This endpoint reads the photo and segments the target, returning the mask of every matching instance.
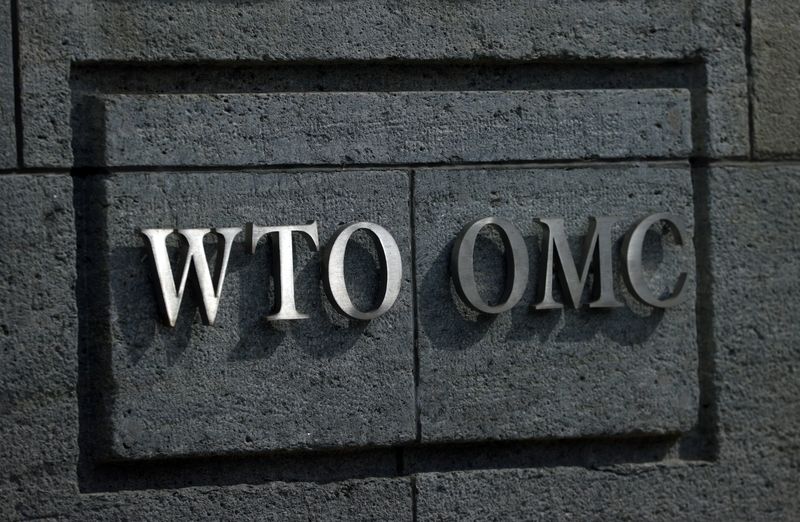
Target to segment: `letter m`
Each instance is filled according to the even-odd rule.
[[[556,301],[553,296],[553,288],[554,270],[558,274],[562,294],[575,309],[580,307],[582,294],[587,282],[590,268],[594,267],[594,292],[596,299],[588,304],[592,308],[610,308],[623,306],[615,297],[613,287],[611,239],[611,228],[618,219],[613,217],[592,217],[590,228],[584,239],[582,269],[579,273],[572,256],[565,231],[564,219],[538,219],[545,229],[545,248],[546,262],[544,268],[541,268],[538,289],[538,301],[535,305],[535,309],[540,310],[563,308],[563,304]]]

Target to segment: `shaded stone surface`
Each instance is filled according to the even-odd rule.
[[[0,437],[4,441],[0,448],[0,487],[9,491],[25,491],[40,489],[52,492],[71,491],[77,443],[78,411],[76,397],[78,362],[77,345],[78,321],[75,300],[75,236],[72,203],[72,185],[70,177],[65,175],[2,175],[0,179],[0,221],[0,243],[4,252],[0,256],[0,361]]]
[[[106,307],[107,326],[98,325],[98,335],[91,340],[95,378],[107,385],[111,456],[132,458],[252,452],[282,449],[385,445],[407,441],[414,437],[413,346],[410,269],[408,179],[404,172],[360,172],[306,173],[183,173],[127,174],[94,180],[82,187],[99,206],[88,223],[104,222],[97,238],[99,259],[94,292],[108,295],[107,304],[97,305],[98,321]],[[295,288],[298,310],[309,315],[310,319],[269,323],[265,319],[275,303],[271,284],[272,251],[264,241],[252,255],[246,247],[244,231],[234,244],[215,326],[204,326],[197,311],[198,297],[187,293],[175,328],[168,327],[160,317],[149,251],[138,228],[243,226],[251,221],[261,225],[299,225],[317,220],[322,248],[341,224],[364,220],[375,222],[390,230],[401,249],[404,274],[400,297],[388,313],[370,322],[350,321],[336,312],[324,297],[320,280],[320,256],[299,235],[295,239]],[[377,288],[378,263],[372,240],[366,234],[351,241],[345,261],[349,292],[356,305],[366,310],[373,305]],[[183,259],[176,249],[173,270],[178,273]]]
[[[3,0],[0,4],[0,168],[14,168],[17,163],[17,148],[16,138],[14,82],[15,78],[13,57],[11,0]]]
[[[742,467],[737,471],[750,482],[746,485],[725,474],[730,468],[724,471],[711,466],[682,463],[678,465],[623,466],[597,470],[577,468],[491,470],[479,472],[461,472],[445,474],[421,474],[417,479],[418,520],[456,520],[460,521],[495,520],[559,520],[567,516],[588,520],[628,519],[667,520],[684,520],[688,512],[697,520],[794,520],[797,506],[787,486],[788,474],[775,475],[773,481]]]
[[[26,160],[32,166],[66,166],[72,164],[73,140],[86,131],[69,117],[81,93],[70,90],[70,80],[80,79],[80,63],[142,63],[154,65],[185,63],[228,64],[230,75],[237,75],[237,64],[288,62],[303,63],[342,62],[365,64],[390,61],[423,64],[433,62],[555,62],[594,61],[638,64],[676,62],[699,65],[692,85],[699,122],[695,146],[715,157],[745,155],[747,115],[745,65],[742,53],[743,0],[674,0],[655,4],[647,0],[583,3],[507,0],[478,4],[432,3],[420,0],[399,4],[374,0],[343,3],[295,2],[181,2],[173,4],[152,0],[143,3],[112,0],[49,0],[41,2],[23,2],[20,6],[23,112]],[[318,78],[310,78],[292,91],[317,90]],[[193,92],[192,83],[187,81],[180,92]],[[119,85],[110,92],[125,92]],[[210,27],[217,37],[208,38]]]
[[[242,485],[230,487],[196,487],[168,490],[133,491],[54,498],[50,496],[29,497],[26,504],[19,506],[18,516],[62,520],[113,520],[124,519],[145,520],[149,519],[170,520],[232,520],[252,519],[277,521],[338,520],[412,520],[412,495],[409,478],[399,479],[376,479],[343,481],[330,484],[276,482],[263,485]]]
[[[797,262],[800,251],[800,168],[796,165],[718,167],[709,171],[709,198],[711,231],[712,309],[716,369],[714,379],[718,397],[719,430],[723,458],[733,460],[745,457],[755,460],[764,455],[764,466],[780,469],[781,460],[792,462],[796,474],[800,463],[800,381],[797,377],[800,349],[796,340],[798,333],[797,322],[800,306],[793,297],[800,289],[800,267]]]
[[[580,240],[587,229],[589,216],[619,216],[619,223],[614,232],[615,252],[619,250],[622,234],[639,219],[654,212],[670,212],[682,216],[690,226],[693,220],[692,185],[686,166],[658,167],[640,165],[563,169],[420,170],[415,173],[415,218],[418,293],[420,422],[423,441],[605,436],[630,433],[665,433],[686,431],[695,421],[698,395],[695,314],[692,299],[675,309],[659,310],[640,304],[623,288],[620,259],[615,261],[616,295],[626,306],[610,310],[530,311],[539,271],[543,269],[542,230],[534,218],[564,217],[575,258],[580,259]],[[470,312],[453,291],[448,268],[453,239],[467,222],[485,216],[505,217],[515,223],[528,243],[531,272],[527,293],[511,311],[494,316]],[[644,266],[652,275],[651,286],[659,294],[670,293],[678,272],[695,272],[692,244],[683,248],[655,239],[649,244]],[[504,284],[502,248],[495,233],[476,245],[476,276],[485,300],[497,302]]]
[[[691,152],[690,103],[688,90],[642,90],[462,92],[316,93],[196,95],[123,95],[104,98],[105,163],[109,165],[211,165],[393,163],[420,163],[497,161],[576,158],[685,157]]]
[[[800,381],[798,377],[798,214],[797,61],[798,8],[789,0],[604,0],[490,0],[485,2],[260,0],[8,0],[0,5],[0,245],[0,519],[508,520],[513,519],[796,520],[800,511]],[[545,203],[566,217],[574,240],[586,230],[588,216],[602,199],[627,219],[649,202],[684,202],[682,215],[695,220],[696,300],[655,320],[642,308],[538,314],[527,311],[534,285],[508,319],[477,321],[440,282],[452,215],[509,208],[534,253],[539,230],[532,220]],[[316,277],[318,255],[297,241],[300,308],[312,316],[305,324],[271,327],[262,320],[273,300],[266,243],[252,256],[237,242],[216,328],[201,326],[191,294],[172,333],[158,318],[146,251],[135,227],[219,224],[216,220],[319,219],[321,243],[361,210],[390,224],[405,257],[403,292],[389,324],[347,324],[327,304]],[[485,115],[483,128],[466,119],[435,126],[436,103],[403,115],[405,129],[420,129],[422,152],[413,155],[380,111],[392,96],[427,100],[469,92],[499,100],[517,91],[539,96],[576,91],[588,101],[613,90],[625,94],[620,119],[600,121],[601,105],[541,112],[551,124],[516,130],[513,110]],[[328,135],[343,146],[327,145],[301,118],[280,123],[279,131],[314,145],[305,151],[278,144],[273,150],[291,166],[241,172],[249,160],[274,165],[262,149],[261,120],[236,128],[222,110],[192,121],[176,110],[175,99],[219,100],[229,93],[242,99],[295,98],[298,117],[360,122]],[[376,282],[371,244],[356,237],[348,287],[367,305]],[[480,240],[481,288],[495,296],[503,266],[494,234]],[[645,96],[680,91],[679,137],[654,119]],[[401,171],[428,161],[455,166],[424,172],[341,172],[338,164],[393,161]],[[105,167],[110,157],[120,164],[174,165],[174,172],[133,173],[131,168],[65,170],[75,166]],[[125,102],[131,124],[114,127],[101,99]],[[146,115],[170,150],[150,149],[139,125]],[[564,165],[466,166],[521,158],[563,161]],[[673,251],[666,246],[648,262],[661,261],[665,283],[674,277]],[[129,99],[164,101],[169,119],[159,120]],[[337,113],[320,110],[310,100],[359,99]],[[434,198],[425,207],[407,209],[425,179]],[[22,114],[15,130],[14,66]],[[574,134],[550,134],[554,124],[574,128]],[[413,254],[431,270],[410,270]],[[273,105],[255,106],[268,123]],[[686,92],[691,109],[691,141],[687,133]],[[657,157],[678,161],[634,165]],[[17,166],[16,131],[24,154]],[[301,172],[312,160],[328,165]],[[390,158],[391,146],[409,152]],[[466,153],[445,155],[456,144]]]
[[[0,231],[4,252],[0,259],[0,294],[4,306],[0,307],[0,364],[2,368],[0,422],[2,470],[0,474],[0,518],[7,520],[36,519],[63,520],[155,519],[278,520],[410,520],[412,516],[411,486],[409,478],[342,480],[329,484],[318,484],[307,478],[300,483],[274,482],[257,485],[245,484],[259,475],[233,462],[244,474],[233,479],[240,485],[192,487],[192,480],[202,483],[204,474],[222,484],[215,469],[207,464],[190,471],[173,462],[171,474],[151,468],[137,476],[141,483],[128,483],[125,489],[86,494],[87,478],[79,479],[78,463],[85,448],[79,448],[78,366],[78,312],[76,304],[76,263],[72,179],[67,175],[0,175],[0,214],[3,224]],[[319,478],[325,469],[336,467],[346,474],[386,473],[387,466],[395,463],[380,455],[365,455],[374,462],[353,467],[357,461],[339,453],[335,463],[317,459],[313,473]],[[265,481],[279,468],[291,465],[298,472],[298,461],[288,465],[277,458],[268,463]],[[176,470],[184,487],[167,486]],[[114,481],[107,481],[102,487],[114,487]]]
[[[690,512],[692,518],[712,520],[795,520],[800,507],[795,488],[800,467],[798,440],[800,436],[800,382],[796,377],[800,353],[796,344],[798,304],[791,298],[800,280],[797,267],[800,182],[800,168],[793,166],[740,166],[704,170],[701,197],[707,222],[697,224],[704,255],[708,254],[713,284],[702,290],[703,316],[708,326],[710,348],[704,368],[712,368],[712,402],[703,405],[715,419],[713,434],[719,449],[709,462],[667,461],[660,464],[597,464],[592,470],[578,467],[554,467],[547,469],[511,469],[419,474],[416,479],[418,520],[562,519],[566,514],[581,519],[633,519],[682,520]]]
[[[753,108],[754,153],[759,157],[791,156],[796,158],[800,153],[800,136],[797,131],[800,120],[800,4],[791,0],[752,0],[751,5]]]

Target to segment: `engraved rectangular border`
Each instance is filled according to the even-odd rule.
[[[94,166],[75,169],[75,203],[78,225],[79,382],[78,386],[80,426],[78,483],[81,493],[206,485],[228,485],[279,480],[328,482],[355,478],[408,476],[420,472],[521,467],[584,466],[647,463],[676,458],[688,464],[715,461],[718,454],[714,353],[708,208],[708,182],[705,175],[706,159],[707,111],[705,66],[699,60],[678,62],[597,64],[592,62],[455,64],[434,62],[351,62],[331,64],[233,65],[222,63],[178,64],[76,63],[71,70],[73,149],[79,164]],[[510,68],[528,68],[545,73],[548,84],[539,88],[602,88],[612,82],[616,88],[687,88],[691,93],[693,153],[690,159],[694,193],[695,227],[695,242],[697,265],[697,314],[700,398],[698,422],[692,431],[679,435],[598,439],[528,440],[448,444],[421,444],[384,448],[283,452],[260,455],[99,463],[94,456],[94,443],[109,435],[97,421],[100,402],[93,384],[108,377],[92,367],[92,348],[103,344],[103,332],[96,327],[102,322],[103,302],[92,299],[85,286],[93,268],[87,264],[88,237],[104,224],[92,221],[88,201],[92,196],[92,177],[110,171],[95,160],[104,157],[96,148],[98,133],[103,133],[102,114],[88,99],[99,93],[154,93],[153,84],[166,87],[163,92],[221,92],[225,76],[291,74],[310,91],[320,88],[310,80],[319,76],[346,77],[355,71],[367,71],[366,78],[382,73],[410,85],[421,70],[438,71],[442,79],[438,90],[453,90],[472,74],[495,75]],[[412,172],[417,165],[352,165],[348,168],[390,168]],[[273,165],[263,170],[320,169],[320,166]],[[531,166],[577,164],[569,161],[530,161]],[[412,259],[414,254],[414,208],[411,212]],[[387,90],[385,77],[380,85],[366,85],[376,91]],[[463,167],[470,163],[449,163],[424,166]],[[241,89],[252,89],[257,80],[242,81]],[[622,158],[602,163],[626,163],[639,158]],[[169,170],[220,170],[187,166]],[[417,350],[415,345],[415,381],[419,372]],[[488,162],[498,167],[508,162]],[[135,170],[125,167],[113,171]]]

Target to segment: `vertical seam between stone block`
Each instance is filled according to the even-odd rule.
[[[748,125],[748,156],[750,160],[754,159],[756,155],[755,144],[754,111],[754,81],[752,65],[752,0],[745,0],[744,20],[745,44],[745,59],[747,79]]]
[[[420,370],[418,345],[419,331],[417,288],[416,232],[415,227],[416,216],[415,209],[415,190],[416,188],[415,171],[412,169],[408,171],[409,181],[409,204],[410,226],[411,262],[412,302],[413,332],[414,383],[415,434],[415,438],[417,442],[421,441],[421,427],[419,393]]]
[[[693,158],[704,158],[709,156],[709,126],[707,92],[707,63],[701,61],[695,64],[692,69],[690,84],[691,123],[692,155]]]
[[[21,89],[21,75],[19,25],[19,17],[18,0],[10,0],[11,23],[12,33],[12,49],[14,97],[15,127],[17,168],[21,168],[24,166],[23,155],[23,131],[22,112]]]
[[[705,460],[716,460],[718,453],[718,427],[717,396],[714,380],[716,372],[716,344],[714,339],[713,272],[711,257],[711,240],[709,170],[707,165],[699,163],[691,167],[695,218],[695,231],[694,238],[696,257],[697,289],[696,301],[696,314],[698,357],[699,403],[697,433],[701,438],[703,449],[690,457]]]
[[[411,491],[412,517],[412,522],[417,522],[418,518],[418,495],[416,475],[412,475],[410,478]]]

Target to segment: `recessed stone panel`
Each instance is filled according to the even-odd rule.
[[[85,180],[81,190],[93,194],[89,202],[102,229],[97,235],[96,287],[83,300],[101,300],[108,294],[107,343],[98,325],[91,370],[96,382],[107,382],[104,392],[109,434],[107,457],[130,458],[226,454],[275,450],[386,445],[408,441],[414,437],[413,327],[411,305],[408,175],[400,172],[230,173],[135,173]],[[372,221],[388,229],[399,245],[404,269],[400,296],[389,312],[369,322],[350,321],[330,307],[320,282],[320,254],[298,235],[294,242],[297,309],[309,319],[274,322],[265,320],[275,302],[271,247],[263,240],[252,255],[246,246],[244,230],[233,245],[215,326],[204,325],[198,312],[199,296],[187,292],[175,328],[168,327],[159,314],[155,276],[141,228],[243,227],[248,222],[264,225],[304,225],[311,220],[317,220],[321,248],[344,222]],[[379,268],[374,243],[367,237],[353,237],[345,258],[348,289],[354,302],[365,307],[375,297]],[[172,267],[178,278],[183,261],[176,242]],[[97,437],[102,437],[104,418],[97,419]],[[206,244],[210,255],[214,243]]]
[[[403,0],[0,0],[0,456],[0,520],[487,520],[590,519],[797,520],[800,445],[800,269],[800,133],[800,9],[797,0],[488,0],[481,2]],[[398,240],[402,269],[399,298],[388,314],[369,322],[348,321],[330,303],[320,276],[322,255],[300,237],[293,242],[298,309],[310,318],[279,323],[265,321],[276,300],[272,246],[263,239],[251,254],[243,231],[234,244],[215,326],[205,326],[191,286],[173,329],[161,317],[144,227],[208,227],[318,223],[323,249],[342,225],[358,219],[379,222]],[[613,309],[531,311],[543,264],[541,218],[565,218],[574,257],[592,216],[618,215],[613,234],[613,290],[624,306]],[[505,217],[520,229],[531,269],[520,303],[495,317],[470,311],[450,279],[450,248],[464,224],[479,216]],[[665,228],[653,227],[645,240],[647,279],[658,295],[666,295],[681,270],[689,270],[688,301],[665,311],[640,303],[620,279],[622,236],[639,217],[662,210],[682,216],[691,231],[682,247]],[[376,303],[380,263],[373,240],[359,232],[346,250],[346,288],[361,306]],[[492,303],[498,301],[508,268],[496,229],[478,236],[475,265],[479,292]],[[184,244],[173,234],[168,250],[177,273]],[[210,236],[205,253],[218,256]]]
[[[165,67],[186,63],[231,67],[227,74],[236,77],[239,65],[290,63],[348,63],[352,65],[399,62],[424,65],[432,63],[588,63],[653,64],[680,63],[695,70],[692,86],[697,120],[695,147],[715,157],[744,155],[747,135],[746,69],[742,54],[744,36],[741,26],[744,15],[742,0],[674,0],[656,3],[646,0],[585,3],[515,0],[502,0],[478,4],[416,1],[399,4],[373,0],[339,3],[307,1],[245,2],[181,2],[106,0],[51,0],[20,3],[20,54],[25,160],[32,166],[70,166],[76,143],[86,131],[83,111],[73,109],[84,93],[74,90],[83,64],[138,64]],[[178,93],[202,92],[191,78],[184,78]],[[319,91],[316,76],[292,91]],[[106,92],[126,93],[126,85],[117,85]]]
[[[539,168],[476,170],[419,170],[415,175],[415,217],[419,332],[419,390],[422,441],[593,437],[677,433],[689,429],[696,422],[698,398],[697,349],[694,298],[673,309],[658,309],[641,304],[624,288],[618,251],[623,233],[642,217],[659,211],[680,215],[691,229],[693,218],[692,187],[688,166],[621,165],[605,167],[549,169]],[[526,240],[530,257],[531,277],[524,297],[512,310],[494,316],[470,311],[455,292],[448,267],[454,238],[466,223],[484,216],[502,217],[514,222]],[[563,217],[576,261],[580,258],[580,243],[589,226],[589,216],[619,216],[613,232],[614,244],[615,295],[625,306],[604,310],[584,308],[547,311],[532,311],[539,272],[543,269],[542,228],[534,219]],[[644,264],[652,289],[660,294],[669,293],[681,271],[689,272],[689,293],[694,294],[694,255],[691,239],[681,247],[653,232],[645,246]],[[475,265],[479,288],[486,300],[498,300],[504,283],[503,243],[488,231],[477,243]]]
[[[691,151],[691,121],[689,91],[678,89],[637,90],[414,92],[358,92],[198,95],[120,95],[104,98],[105,164],[113,166],[140,165],[241,165],[276,164],[421,163],[645,157],[687,157]]]

